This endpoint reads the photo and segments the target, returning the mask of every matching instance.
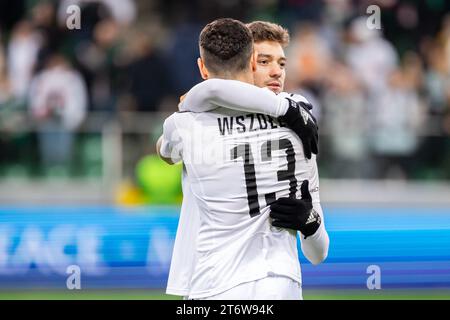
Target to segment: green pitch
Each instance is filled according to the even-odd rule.
[[[0,300],[180,300],[180,297],[164,294],[163,290],[104,290],[100,291],[94,290],[77,290],[71,291],[67,290],[63,291],[36,290],[24,291],[13,290],[9,291],[0,291]],[[450,289],[435,289],[431,290],[330,290],[303,290],[304,300],[431,300],[450,300]]]

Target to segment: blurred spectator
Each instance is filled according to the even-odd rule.
[[[121,1],[97,0],[79,0],[75,1],[62,1],[58,8],[58,19],[60,27],[66,29],[63,50],[71,57],[75,67],[79,70],[85,80],[88,92],[88,107],[90,111],[99,111],[114,112],[116,108],[118,89],[117,79],[120,68],[116,61],[121,49],[121,28],[125,27],[133,22],[136,16],[135,2],[131,0]],[[66,30],[67,9],[71,5],[79,6],[81,10],[80,30]]]
[[[57,23],[56,16],[56,8],[55,3],[48,0],[37,3],[31,10],[31,22],[35,30],[39,33],[42,40],[42,47],[45,52],[51,52],[60,49],[60,46],[63,40],[63,30],[59,28]]]
[[[118,69],[116,58],[120,51],[121,45],[119,27],[115,21],[111,19],[104,19],[95,25],[93,35],[93,39],[81,42],[75,47],[76,56],[76,60],[83,73],[88,85],[90,97],[90,110],[96,110],[111,111],[115,109],[115,104],[117,91],[116,80]]]
[[[351,22],[348,32],[348,44],[345,58],[347,63],[352,69],[352,71],[363,84],[370,94],[378,94],[386,87],[388,77],[395,69],[398,63],[398,59],[397,54],[392,44],[385,40],[377,29],[370,30],[366,24],[366,17],[360,17]]]
[[[429,68],[426,72],[425,79],[425,87],[428,95],[430,112],[433,114],[440,114],[444,113],[449,101],[450,95],[450,74],[449,74],[444,52],[441,47],[440,47],[434,43],[427,47],[426,59]]]
[[[297,27],[288,50],[288,59],[287,78],[290,83],[289,86],[293,88],[298,87],[305,87],[311,89],[316,93],[320,86],[322,81],[330,69],[331,55],[330,49],[325,41],[318,32],[317,27],[311,24],[300,24]]]
[[[170,75],[174,82],[174,90],[177,95],[181,95],[187,92],[193,86],[201,81],[196,61],[199,56],[198,39],[200,32],[203,26],[198,23],[193,23],[187,22],[179,25],[173,30],[171,41],[168,47],[168,56],[171,62],[167,65],[170,67]]]
[[[444,18],[440,32],[438,34],[438,39],[440,43],[442,43],[443,49],[444,47],[445,57],[445,62],[447,69],[447,71],[450,71],[450,14],[447,14]]]
[[[332,60],[330,49],[316,26],[312,24],[301,24],[297,25],[290,44],[287,50],[287,70],[285,91],[302,94],[307,98],[310,103],[314,106],[312,112],[320,124],[322,111],[321,90]]]
[[[436,40],[424,41],[423,49],[428,67],[425,78],[425,87],[427,91],[430,105],[430,110],[432,114],[443,115],[450,104],[450,17],[447,17],[443,24],[443,27]]]
[[[329,137],[328,141],[332,150],[321,149],[321,152],[330,152],[330,157],[325,157],[330,168],[330,173],[333,178],[344,176],[348,178],[368,178],[372,176],[372,171],[370,159],[368,159],[367,116],[367,107],[364,94],[361,89],[361,85],[352,72],[346,65],[337,62],[332,66],[333,72],[327,79],[327,89],[324,98],[324,105],[328,107],[325,112],[325,120],[328,125],[326,128]]]
[[[450,152],[442,150],[448,150],[450,131],[449,121],[450,109],[450,61],[447,50],[449,41],[448,26],[448,17],[443,25],[443,29],[436,39],[427,39],[422,42],[422,51],[425,57],[425,61],[428,67],[425,73],[424,80],[425,97],[427,100],[428,112],[430,116],[427,127],[429,135],[424,140],[417,158],[422,164],[423,175],[433,178],[444,176],[450,177],[450,167],[445,164],[450,162]],[[443,173],[442,168],[446,168]]]
[[[6,59],[4,51],[2,46],[0,46],[0,107],[11,98],[12,98],[12,93],[10,84],[9,79],[7,76],[6,69]],[[1,38],[1,33],[0,36],[0,44],[2,39]]]
[[[41,159],[48,168],[54,167],[61,169],[67,167],[71,156],[74,139],[74,130],[78,128],[84,119],[86,114],[87,102],[87,92],[82,78],[78,72],[73,69],[64,57],[58,54],[55,54],[49,57],[44,69],[33,78],[29,97],[29,101],[31,114],[37,125]]]
[[[379,172],[378,177],[409,178],[415,168],[414,160],[412,157],[415,153],[419,145],[422,125],[426,114],[422,101],[419,96],[418,91],[422,75],[422,66],[420,60],[415,53],[410,53],[404,57],[402,66],[391,74],[385,89],[378,98],[373,97],[369,104],[370,108],[370,117],[372,126],[372,151],[378,158]]]
[[[8,78],[6,74],[6,64],[4,51],[2,46],[0,46],[0,130],[4,131],[3,130],[4,123],[3,119],[4,117],[4,112],[5,106],[10,99],[12,98],[12,94]],[[6,136],[2,131],[0,134],[0,164],[6,159],[10,156],[7,152],[8,148],[8,142],[5,136]],[[1,42],[1,33],[0,35],[0,44]]]
[[[155,46],[150,29],[148,26],[130,33],[128,41],[128,49],[131,61],[124,67],[124,73],[122,81],[124,86],[123,91],[127,97],[127,101],[132,104],[127,107],[139,111],[146,112],[151,111],[158,111],[163,99],[171,93],[173,88],[172,82],[178,75],[171,72],[170,65],[175,61],[168,60],[164,55],[162,51]],[[172,107],[176,108],[176,104]]]
[[[25,174],[30,171],[30,167],[23,166],[24,161],[30,163],[33,158],[33,153],[34,149],[30,145],[31,141],[30,136],[27,132],[27,118],[23,111],[25,107],[24,103],[14,97],[10,81],[7,75],[6,68],[6,57],[2,46],[0,46],[0,170],[5,169],[6,165],[10,167],[4,171],[7,176],[10,172],[16,176]]]
[[[33,27],[28,21],[23,20],[16,25],[12,33],[11,39],[8,45],[8,74],[10,81],[13,95],[18,98],[25,99],[28,92],[29,86],[37,60],[38,53],[42,45],[43,40]]]

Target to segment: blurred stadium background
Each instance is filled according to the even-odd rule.
[[[233,17],[243,21],[266,20],[280,23],[291,32],[291,43],[286,52],[288,59],[286,91],[302,93],[311,101],[320,124],[320,148],[319,163],[322,202],[331,242],[328,260],[320,266],[311,266],[301,254],[305,299],[450,299],[450,89],[450,2],[443,0],[373,0],[369,1],[327,0],[198,0],[194,1],[94,0],[0,0],[0,299],[174,299],[164,294],[181,200],[180,167],[165,166],[155,155],[154,144],[161,132],[163,118],[176,110],[178,98],[200,80],[196,66],[198,33],[206,23],[218,17]],[[81,290],[68,290],[66,268],[77,264],[81,269]],[[382,30],[370,30],[366,25],[369,5],[377,5],[381,10]],[[381,290],[367,290],[370,266],[378,266],[381,272]],[[81,29],[68,29],[66,22],[71,16],[70,5],[78,5],[81,13]]]

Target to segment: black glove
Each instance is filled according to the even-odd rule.
[[[291,99],[286,98],[289,102],[288,110],[284,116],[277,118],[283,122],[300,137],[303,145],[304,154],[307,159],[311,159],[311,153],[318,154],[318,128],[316,120],[309,110],[313,108],[311,105],[304,102],[296,102]]]
[[[291,198],[280,198],[270,205],[271,212],[270,216],[273,220],[272,225],[276,227],[287,228],[297,230],[303,234],[305,239],[315,233],[321,224],[321,216],[313,209],[311,196],[309,192],[309,184],[308,180],[304,180],[301,186],[301,193],[302,197],[301,199]]]

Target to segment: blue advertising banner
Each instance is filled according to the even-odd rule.
[[[76,266],[81,272],[83,289],[124,288],[165,288],[172,254],[172,250],[178,222],[179,207],[146,207],[142,208],[88,207],[0,207],[0,288],[66,288],[66,281]],[[327,261],[317,266],[310,265],[300,252],[304,286],[313,287],[366,288],[372,274],[380,273],[383,288],[426,288],[441,287],[450,288],[450,209],[339,207],[325,207],[325,221],[330,237],[330,247]]]

